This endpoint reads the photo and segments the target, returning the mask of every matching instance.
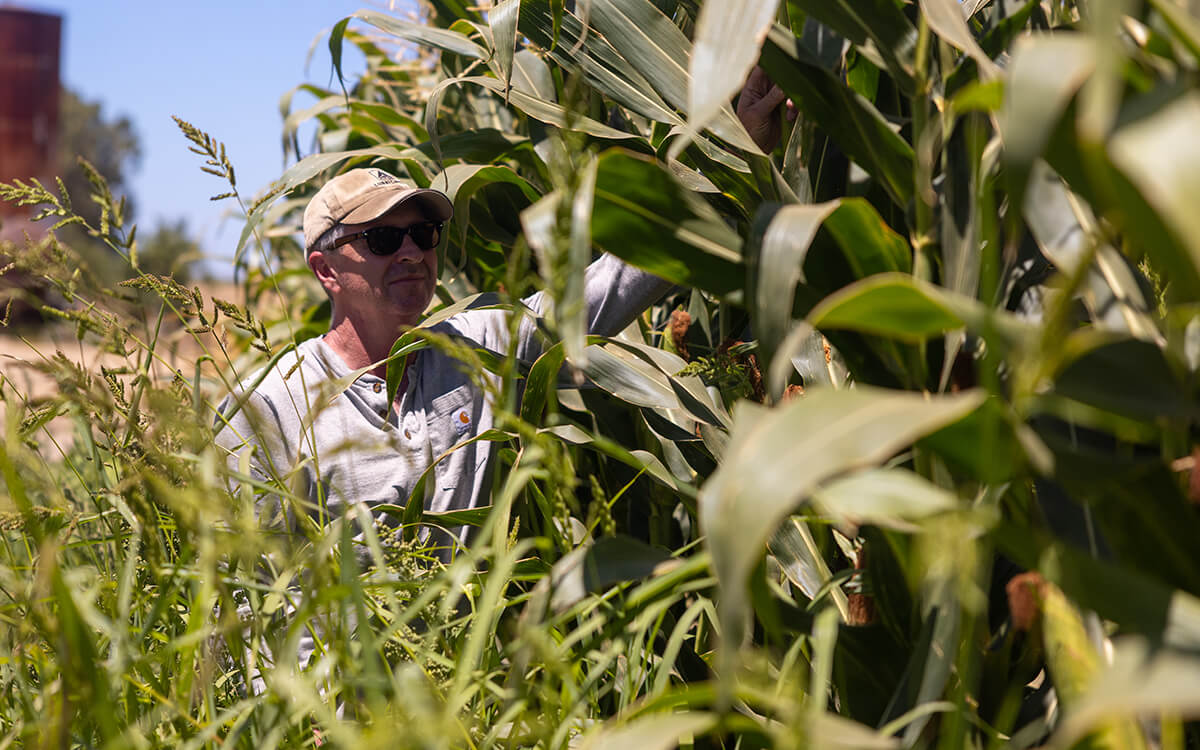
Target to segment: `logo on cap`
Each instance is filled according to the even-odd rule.
[[[375,179],[374,186],[380,186],[392,184],[399,184],[401,181],[392,175],[382,170],[376,169],[372,169],[371,172]]]

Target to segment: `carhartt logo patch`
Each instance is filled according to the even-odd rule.
[[[469,412],[465,408],[459,410],[452,419],[456,434],[461,437],[471,430],[471,420]]]

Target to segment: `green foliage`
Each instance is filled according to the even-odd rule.
[[[284,141],[298,160],[256,201],[243,200],[220,141],[180,120],[184,136],[245,214],[237,302],[215,299],[151,269],[119,199],[95,168],[87,191],[101,210],[93,218],[78,212],[79,191],[22,183],[0,186],[0,195],[95,236],[128,264],[127,283],[113,288],[79,269],[70,246],[53,238],[9,251],[15,268],[45,280],[65,302],[57,313],[111,358],[90,367],[59,351],[35,360],[53,395],[33,397],[5,370],[0,509],[0,744],[71,746],[764,747],[1198,746],[1200,609],[1195,468],[1198,278],[1190,196],[1198,21],[1174,3],[784,2],[662,0],[508,1],[486,15],[455,0],[436,0],[418,25],[372,10],[355,15],[373,30],[338,23],[329,43],[336,66],[345,43],[365,52],[368,72],[335,91],[306,86],[318,104],[286,115]],[[449,192],[457,214],[430,320],[396,342],[386,382],[397,389],[407,355],[431,346],[460,359],[490,395],[497,427],[476,439],[502,442],[489,507],[436,514],[411,501],[377,526],[352,515],[278,534],[257,518],[265,500],[303,508],[290,477],[253,474],[212,444],[219,403],[235,383],[323,329],[329,313],[291,233],[320,179],[367,162]],[[613,340],[585,336],[576,302],[585,265],[595,251],[607,251],[684,286]],[[430,324],[468,306],[511,309],[513,330],[527,312],[515,300],[540,289],[553,301],[543,356],[531,366],[430,333]],[[725,96],[754,58],[800,109],[772,155],[755,148]],[[419,528],[474,526],[473,542],[447,562],[434,557]],[[305,120],[317,123],[316,152],[302,157],[294,134]],[[296,664],[296,642],[307,631],[320,641],[313,663]],[[710,83],[692,74],[724,64],[739,74]],[[423,45],[416,58],[393,54],[401,42]]]

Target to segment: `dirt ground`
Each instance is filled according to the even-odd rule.
[[[59,387],[55,379],[38,368],[59,353],[88,372],[99,374],[101,366],[113,369],[136,367],[141,347],[128,347],[135,352],[128,358],[101,351],[94,336],[90,335],[80,341],[73,325],[59,323],[37,327],[27,327],[17,330],[0,327],[0,380],[5,398],[27,402],[40,402],[55,396]],[[182,329],[164,333],[156,350],[162,360],[156,362],[152,374],[157,378],[171,378],[172,368],[190,380],[195,373],[197,361],[204,355],[204,349]],[[45,438],[66,439],[71,426],[60,417],[51,424],[51,434]],[[227,299],[236,299],[236,291],[222,287],[201,287],[206,299],[214,295]],[[215,364],[204,363],[201,376],[210,379],[215,375]],[[6,423],[7,404],[0,401],[0,426]],[[211,349],[216,349],[216,339],[208,333],[204,340]]]

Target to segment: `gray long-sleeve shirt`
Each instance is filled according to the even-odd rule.
[[[256,476],[278,478],[308,502],[303,511],[320,524],[343,516],[354,503],[363,503],[368,511],[381,504],[405,505],[423,471],[447,450],[493,427],[492,406],[458,360],[435,349],[422,350],[408,366],[407,387],[397,394],[396,409],[389,409],[385,381],[370,374],[354,375],[341,358],[319,337],[304,342],[274,365],[216,438],[235,464],[243,451],[258,446],[249,464]],[[665,281],[605,254],[587,268],[585,288],[590,333],[615,335],[670,288]],[[434,512],[486,505],[495,442],[478,441],[455,450],[437,464],[424,492],[425,508]],[[460,313],[432,327],[433,331],[461,338],[473,345],[504,354],[509,344],[508,312],[500,310],[474,310]],[[541,351],[532,321],[526,318],[518,331],[517,358],[531,362]],[[546,297],[541,292],[523,300],[536,314],[542,311]],[[264,514],[300,512],[277,506],[259,509]],[[294,523],[265,518],[264,523],[294,527]],[[228,412],[233,395],[222,408]],[[258,373],[243,384],[257,381]]]

